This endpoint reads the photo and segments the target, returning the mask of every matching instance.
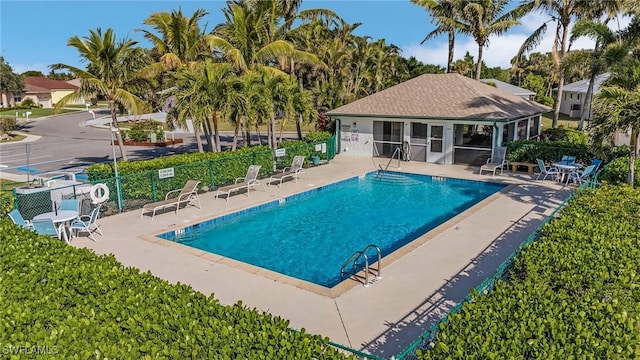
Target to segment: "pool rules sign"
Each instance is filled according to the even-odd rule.
[[[171,168],[167,168],[161,169],[158,170],[158,175],[159,179],[169,178],[174,177],[174,169],[172,166]]]

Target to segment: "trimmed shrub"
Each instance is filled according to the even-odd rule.
[[[588,144],[573,143],[566,141],[546,141],[522,140],[507,143],[507,160],[511,162],[519,162],[536,163],[536,159],[541,159],[546,162],[552,162],[560,160],[563,155],[567,155],[576,156],[576,161],[582,163],[590,163],[595,156],[590,150]]]
[[[0,223],[0,323],[0,344],[6,346],[35,346],[53,357],[63,359],[89,358],[134,359],[148,358],[239,359],[343,359],[347,357],[328,344],[328,339],[306,333],[304,329],[298,332],[289,329],[289,321],[245,306],[240,302],[232,306],[225,306],[212,296],[208,297],[183,284],[173,285],[146,272],[121,265],[112,255],[99,256],[87,249],[71,247],[54,238],[39,236],[4,219]]]
[[[550,128],[544,129],[541,133],[541,138],[547,141],[554,142],[564,142],[572,144],[588,144],[589,139],[587,134],[583,131],[567,128],[561,127],[556,128]]]
[[[11,117],[0,117],[0,135],[3,134],[8,133],[16,129],[16,122],[15,118]]]
[[[599,180],[607,182],[613,184],[621,184],[627,182],[627,176],[629,172],[629,156],[624,157],[624,156],[613,160],[604,168],[600,175]],[[634,186],[640,188],[640,162],[637,158],[635,162],[634,173]]]

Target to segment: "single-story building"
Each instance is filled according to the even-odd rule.
[[[377,156],[390,157],[399,146],[411,160],[443,164],[463,163],[477,165],[485,161],[495,149],[512,140],[536,138],[540,135],[542,113],[549,111],[548,107],[506,92],[458,74],[425,74],[325,113],[336,120],[337,151],[359,156]]]
[[[480,79],[480,81],[486,84],[493,85],[500,90],[504,91],[528,100],[535,100],[536,93],[530,90],[513,85],[496,79]]]
[[[16,102],[24,101],[26,99],[32,99],[37,104],[44,108],[52,108],[60,99],[76,90],[78,87],[66,81],[60,80],[56,80],[44,77],[34,76],[24,77],[25,88],[20,99]],[[84,99],[80,98],[75,102],[78,104],[84,103]]]
[[[564,85],[560,108],[560,112],[572,118],[580,118],[585,104],[587,90],[589,85],[590,79],[587,79]],[[593,94],[597,93],[600,87],[611,75],[610,73],[602,73],[604,74],[597,75],[594,83]],[[591,118],[591,114],[589,114],[589,119]]]

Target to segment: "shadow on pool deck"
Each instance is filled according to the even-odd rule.
[[[278,275],[234,265],[225,259],[184,251],[142,239],[150,234],[164,232],[201,221],[377,169],[380,163],[386,165],[387,160],[338,155],[330,164],[308,169],[310,181],[303,177],[297,183],[289,182],[280,187],[270,186],[266,192],[258,191],[234,196],[228,201],[213,198],[213,192],[201,195],[202,209],[186,208],[177,217],[174,213],[158,214],[153,222],[148,218],[141,219],[138,210],[98,220],[105,235],[95,243],[85,238],[74,239],[71,245],[91,248],[100,254],[112,253],[126,266],[133,266],[174,283],[185,283],[207,295],[212,294],[224,304],[233,304],[242,299],[244,305],[291,320],[291,327],[326,336],[335,342],[385,357],[396,355],[408,346],[485,279],[493,274],[495,270],[573,190],[550,181],[542,182],[532,181],[527,174],[477,175],[477,168],[466,166],[447,166],[413,162],[401,163],[401,171],[467,179],[517,184],[484,204],[460,216],[443,228],[430,233],[428,240],[413,246],[395,261],[383,259],[382,278],[370,287],[355,286],[335,299],[307,291],[304,281],[295,286],[278,281]],[[389,170],[398,170],[394,162]]]
[[[536,204],[530,211],[523,215],[507,229],[502,232],[495,240],[481,250],[480,254],[467,263],[461,270],[446,280],[445,284],[430,295],[399,319],[395,321],[385,323],[386,329],[375,337],[362,345],[362,350],[379,356],[388,357],[395,355],[410,345],[443,317],[470,293],[470,289],[478,286],[488,278],[493,276],[497,268],[516,251],[519,247],[542,222],[545,217],[537,217],[553,210],[565,200],[562,196],[558,197],[556,191],[548,191],[541,195],[532,191],[522,193],[510,193],[511,197]],[[532,186],[523,185],[519,187],[526,189]],[[418,281],[415,286],[420,286]]]

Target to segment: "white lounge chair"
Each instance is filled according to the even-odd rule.
[[[157,210],[169,207],[176,207],[175,213],[177,214],[181,204],[189,204],[194,198],[198,203],[197,207],[200,208],[200,202],[197,193],[197,189],[200,183],[199,181],[192,180],[188,180],[184,187],[181,189],[169,191],[166,195],[164,200],[144,205],[141,215],[141,219],[145,212],[152,212],[152,221]],[[175,193],[178,193],[177,197],[173,197]]]
[[[539,180],[541,176],[543,176],[542,180],[544,181],[548,175],[553,176],[553,179],[556,179],[559,174],[559,170],[555,167],[546,168],[545,164],[544,164],[543,160],[539,159],[535,159],[537,160],[538,167],[540,168],[540,172],[535,180]]]
[[[309,180],[308,174],[303,168],[305,156],[294,156],[292,164],[290,167],[285,167],[282,172],[276,173],[271,176],[267,182],[270,186],[272,182],[278,181],[278,186],[280,186],[285,179],[290,178],[294,179],[295,182],[297,182],[298,175],[304,172]]]
[[[248,169],[245,177],[235,179],[233,184],[217,188],[217,191],[215,197],[217,198],[221,195],[226,195],[226,201],[228,201],[232,193],[237,192],[245,188],[248,196],[249,195],[250,189],[261,184],[266,192],[266,188],[264,186],[257,178],[261,165],[251,165]]]
[[[492,156],[487,160],[486,164],[482,165],[480,168],[479,174],[482,174],[483,171],[491,171],[494,177],[497,169],[500,169],[502,175],[504,168],[508,163],[506,160],[506,147],[498,147],[494,149]]]

